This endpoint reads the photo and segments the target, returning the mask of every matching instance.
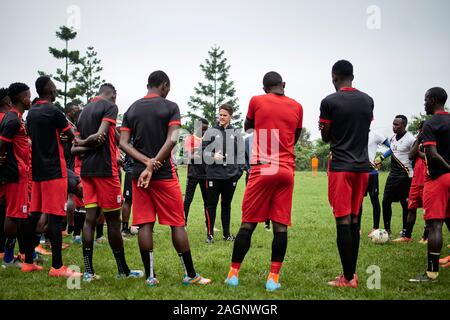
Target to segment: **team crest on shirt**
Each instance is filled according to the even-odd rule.
[[[117,198],[117,202],[118,204],[122,203],[122,195],[118,195]]]
[[[24,205],[22,209],[23,214],[24,213],[27,213],[28,211],[28,206],[26,205]]]
[[[209,181],[209,187],[213,187],[213,181]]]

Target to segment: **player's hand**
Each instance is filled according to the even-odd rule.
[[[219,152],[214,154],[214,159],[215,161],[219,161],[224,159],[224,156]]]
[[[66,134],[62,133],[60,135],[60,140],[64,143],[68,142],[69,140],[68,136]]]
[[[146,189],[148,188],[152,175],[153,172],[147,169],[144,169],[144,170],[141,174],[138,180],[138,187],[140,187]]]
[[[156,171],[160,169],[163,165],[164,164],[159,161],[155,160],[154,161],[153,166],[153,170]]]

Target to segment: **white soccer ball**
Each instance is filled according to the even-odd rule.
[[[130,233],[134,235],[137,235],[139,231],[139,227],[135,226],[131,226],[130,229]]]
[[[383,244],[389,241],[389,235],[387,231],[383,229],[378,229],[373,232],[371,238],[372,242],[378,244]]]

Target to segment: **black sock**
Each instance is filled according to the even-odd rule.
[[[116,260],[117,265],[119,274],[125,274],[127,277],[130,273],[130,270],[126,262],[125,255],[123,247],[122,249],[114,251],[113,252],[114,256]]]
[[[178,253],[182,265],[186,275],[191,278],[195,278],[196,276],[196,272],[194,268],[191,254],[190,250],[184,253]]]
[[[354,261],[353,256],[353,242],[351,234],[351,229],[350,225],[346,224],[337,225],[337,245],[342,265],[344,273],[345,278],[349,281],[353,279],[353,265]]]
[[[122,222],[122,231],[128,231],[129,229],[129,223],[127,222]]]
[[[427,240],[428,238],[428,236],[429,232],[426,223],[424,226],[424,230],[422,238]]]
[[[96,227],[96,239],[98,239],[102,237],[103,235],[104,224],[97,224]]]
[[[73,236],[77,236],[81,235],[81,231],[83,228],[85,217],[86,212],[81,210],[75,210],[74,217],[74,227]]]
[[[411,238],[412,236],[413,229],[414,225],[414,223],[408,222],[407,223],[405,233],[406,234],[404,234],[406,238]]]
[[[93,265],[93,248],[87,248],[83,247],[83,255],[85,270],[85,272],[91,274],[95,274],[94,268]]]
[[[141,253],[141,257],[143,262],[146,275],[146,279],[147,278],[151,277],[156,278],[156,274],[154,270],[154,260],[153,251],[151,250],[141,250],[140,253]]]
[[[432,272],[438,272],[439,270],[439,260],[440,254],[438,254],[428,253],[428,266],[427,271]]]
[[[287,232],[275,232],[272,244],[272,256],[271,261],[274,262],[283,262],[285,257],[287,246]]]
[[[48,221],[48,233],[50,237],[52,256],[52,267],[55,269],[59,269],[63,266],[62,257],[62,236],[61,231],[62,221],[63,217],[49,214]]]
[[[74,230],[74,226],[73,225],[69,225],[67,229],[68,234],[72,234],[72,233]]]
[[[6,214],[6,208],[5,204],[0,204],[0,253],[4,253],[6,239],[4,231],[4,222]]]
[[[234,245],[232,256],[232,262],[237,263],[242,263],[245,257],[245,256],[249,250],[251,245],[251,239],[253,231],[254,230],[244,229],[246,228],[241,228],[238,233],[235,240]]]
[[[356,274],[357,263],[359,250],[360,240],[360,229],[358,224],[351,224],[351,228],[352,246],[352,259],[353,257],[352,264],[352,274]]]

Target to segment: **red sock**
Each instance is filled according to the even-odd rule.
[[[232,261],[231,267],[234,269],[240,270],[241,263],[233,262]]]
[[[279,274],[281,268],[283,263],[281,262],[271,262],[271,266],[270,271],[272,273]]]

